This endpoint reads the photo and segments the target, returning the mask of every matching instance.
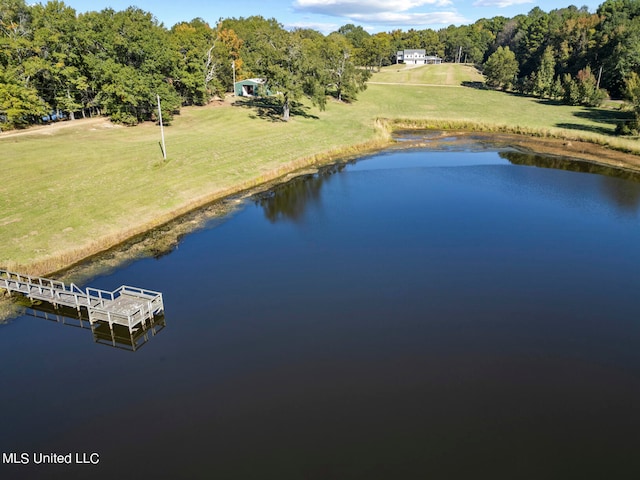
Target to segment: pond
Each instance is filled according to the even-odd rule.
[[[183,238],[175,250],[162,257],[141,259],[88,283],[112,291],[123,283],[164,292],[166,321],[132,352],[95,343],[93,331],[26,315],[0,327],[1,478],[215,478],[219,479],[382,478],[619,478],[640,475],[640,315],[640,182],[636,176],[565,159],[544,157],[473,141],[461,145],[453,141],[436,149],[391,150],[300,178],[251,199],[235,213]],[[26,455],[29,465],[8,465],[10,452]],[[33,464],[44,455],[63,455],[58,463]]]

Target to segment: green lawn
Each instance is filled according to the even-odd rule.
[[[619,112],[554,105],[531,98],[467,87],[425,86],[436,83],[446,85],[478,81],[478,74],[470,66],[432,65],[399,72],[396,66],[388,67],[373,76],[372,81],[395,84],[371,84],[354,105],[329,102],[325,111],[306,106],[288,123],[279,122],[254,107],[228,105],[186,108],[165,131],[168,155],[168,161],[163,163],[159,146],[159,127],[150,123],[131,128],[114,126],[107,122],[89,125],[82,122],[51,134],[45,129],[26,135],[0,137],[2,181],[0,185],[0,267],[44,273],[55,270],[95,250],[99,250],[215,196],[228,193],[240,185],[249,186],[283,172],[295,162],[331,152],[337,155],[354,145],[386,141],[386,133],[377,119],[421,121],[427,119],[455,126],[467,123],[482,124],[489,129],[496,126],[517,127],[563,136],[587,136],[602,143],[609,141]],[[637,146],[637,141],[627,140],[629,148]]]
[[[464,82],[483,82],[483,77],[473,66],[467,65],[445,64],[435,65],[417,66],[400,64],[385,67],[379,72],[374,75],[373,82],[397,83],[440,85],[460,86]]]

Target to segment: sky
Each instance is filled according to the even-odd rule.
[[[383,31],[431,28],[435,30],[452,25],[470,24],[481,18],[490,18],[499,15],[509,17],[527,13],[536,6],[546,11],[571,5],[586,6],[592,13],[605,0],[585,0],[573,3],[568,0],[463,0],[210,0],[64,0],[65,4],[74,8],[77,12],[98,11],[109,7],[119,11],[133,5],[151,13],[168,28],[177,23],[199,17],[214,26],[220,18],[241,17],[260,15],[266,18],[274,18],[287,28],[312,28],[327,34],[348,23],[359,25],[372,34]]]

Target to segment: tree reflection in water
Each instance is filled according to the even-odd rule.
[[[603,198],[623,213],[634,213],[640,209],[640,174],[629,171],[573,159],[513,151],[501,151],[498,155],[515,165],[534,166],[536,167],[594,174],[599,176],[601,180],[600,184]],[[347,164],[341,164],[324,167],[316,174],[297,177],[286,183],[257,196],[256,203],[263,208],[265,217],[272,223],[285,220],[297,223],[302,221],[308,208],[312,205],[320,205],[322,185],[333,175],[340,172],[345,168]]]
[[[623,212],[637,212],[640,206],[640,189],[638,185],[640,181],[640,174],[630,171],[567,158],[557,157],[510,151],[503,151],[498,154],[515,165],[522,165],[600,175],[601,181],[601,189],[604,199],[609,200],[613,206]],[[627,182],[622,182],[618,180],[627,180]]]
[[[320,204],[320,192],[323,185],[331,176],[343,170],[347,164],[340,164],[322,168],[317,174],[300,176],[293,179],[285,184],[276,187],[270,191],[257,196],[256,203],[263,208],[265,217],[272,223],[284,220],[288,220],[297,223],[302,220],[309,205]]]

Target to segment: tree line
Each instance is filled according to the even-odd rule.
[[[522,93],[558,100],[573,105],[599,106],[607,96],[629,99],[635,108],[636,119],[618,127],[618,133],[638,133],[638,120],[640,113],[640,0],[607,0],[592,14],[585,8],[567,7],[546,13],[536,7],[527,14],[508,20],[502,19],[494,41],[485,52],[482,64],[488,85],[498,88],[514,89]]]
[[[107,115],[115,122],[131,125],[148,120],[156,120],[157,96],[162,98],[162,120],[168,123],[183,105],[202,105],[233,90],[234,79],[263,78],[267,80],[269,89],[282,94],[283,118],[288,119],[291,104],[303,96],[308,96],[323,109],[327,96],[334,96],[341,101],[353,101],[365,87],[370,71],[358,67],[355,49],[343,34],[336,33],[325,36],[314,30],[303,29],[288,31],[275,20],[258,17],[224,19],[212,27],[200,18],[166,28],[150,13],[134,7],[119,12],[113,9],[77,14],[74,9],[57,0],[43,4],[27,5],[25,0],[0,0],[0,127],[12,128],[30,125],[50,118]]]
[[[108,114],[113,121],[131,125],[155,118],[156,94],[162,98],[162,116],[167,122],[184,105],[202,105],[233,90],[233,79],[264,78],[272,92],[278,92],[285,120],[293,102],[307,95],[322,109],[330,96],[342,101],[354,101],[374,69],[394,63],[398,49],[423,49],[450,62],[474,63],[484,70],[489,85],[578,104],[596,105],[607,95],[630,98],[640,113],[640,0],[607,0],[594,12],[572,6],[545,12],[536,7],[527,14],[509,18],[499,16],[456,27],[401,30],[370,34],[360,26],[349,24],[326,36],[312,29],[286,30],[278,21],[257,16],[225,19],[212,27],[200,18],[166,28],[149,12],[132,7],[122,11],[106,10],[76,14],[74,9],[57,0],[29,6],[24,0],[0,0],[0,126],[12,128],[38,123],[50,113],[71,118],[97,114]],[[637,128],[637,122],[626,129]]]

